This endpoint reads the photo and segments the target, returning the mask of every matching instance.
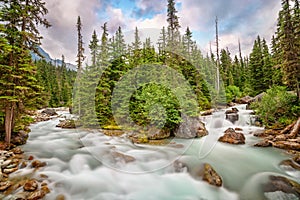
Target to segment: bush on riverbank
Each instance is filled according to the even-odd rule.
[[[265,126],[268,128],[283,128],[288,125],[292,123],[300,114],[300,104],[298,100],[297,101],[297,96],[287,91],[286,87],[280,86],[275,86],[270,88],[263,97],[261,102],[256,102],[252,104],[252,107],[260,118]]]

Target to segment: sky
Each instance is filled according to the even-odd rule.
[[[76,27],[77,17],[80,16],[83,25],[82,30],[83,39],[85,48],[86,62],[88,62],[89,51],[88,46],[93,31],[96,30],[99,37],[102,35],[101,26],[106,22],[111,37],[120,25],[128,41],[132,39],[132,34],[136,26],[140,30],[142,39],[148,36],[152,36],[154,45],[156,43],[155,38],[158,38],[160,30],[163,26],[167,26],[167,0],[63,0],[44,0],[49,11],[46,17],[53,27],[46,29],[40,27],[40,32],[44,38],[42,41],[42,48],[49,53],[52,58],[61,58],[62,54],[65,56],[67,62],[75,64],[77,52],[77,31]],[[265,38],[269,44],[271,39],[276,29],[277,19],[278,13],[281,7],[280,1],[276,0],[176,0],[176,8],[178,12],[179,20],[182,34],[188,26],[193,33],[193,38],[197,43],[204,54],[208,53],[211,43],[213,52],[216,48],[215,41],[215,22],[216,16],[218,17],[219,31],[219,42],[220,48],[228,48],[233,57],[238,51],[238,41],[240,40],[243,56],[247,56],[251,51],[255,38],[259,35]]]

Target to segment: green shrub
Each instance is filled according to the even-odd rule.
[[[272,127],[281,128],[289,124],[299,116],[300,112],[299,103],[296,96],[292,94],[287,92],[286,88],[282,86],[275,86],[265,92],[267,93],[263,97],[261,102],[257,102],[252,104],[252,108],[256,110],[256,112],[266,127],[270,128]]]
[[[231,102],[236,98],[241,97],[242,93],[240,91],[239,87],[230,85],[231,86],[226,87],[225,91],[226,93],[226,95],[227,103]]]

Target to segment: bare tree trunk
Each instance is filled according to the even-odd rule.
[[[10,144],[11,138],[12,129],[13,117],[14,110],[13,105],[12,103],[8,103],[8,104],[5,109],[5,132],[6,134],[5,139],[6,143]]]

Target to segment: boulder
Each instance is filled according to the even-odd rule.
[[[203,180],[207,182],[212,185],[219,187],[223,186],[222,185],[222,179],[219,174],[215,171],[211,165],[206,163],[205,165],[204,163],[204,169],[203,176],[202,180]]]
[[[249,104],[254,101],[254,98],[249,96],[246,96],[239,99],[237,99],[236,98],[235,103],[242,104]]]
[[[179,126],[174,132],[174,135],[179,138],[189,138],[202,137],[209,134],[208,133],[208,132],[206,128],[205,129],[205,125],[203,122],[202,123],[198,117],[191,117],[184,115],[182,117],[182,121]]]
[[[263,140],[263,141],[257,143],[253,146],[260,147],[269,147],[273,145],[267,140]]]
[[[55,126],[58,127],[69,129],[73,129],[76,128],[76,125],[74,120],[62,120],[64,121],[59,121],[61,122],[57,125]]]
[[[209,109],[211,110],[208,110],[201,112],[201,116],[205,116],[212,115],[214,111],[214,109]]]
[[[240,111],[236,108],[234,107],[229,110],[227,110],[226,109],[225,114],[230,114],[237,113]]]
[[[243,133],[236,132],[233,128],[230,128],[226,130],[224,135],[218,139],[218,141],[226,143],[235,144],[245,144],[245,135],[244,137]]]
[[[239,115],[237,113],[233,113],[231,114],[226,114],[226,120],[231,121],[229,122],[234,123],[239,120]]]
[[[49,116],[53,116],[58,115],[55,110],[56,109],[49,108],[44,109],[41,113],[44,114],[45,114]]]
[[[291,194],[295,195],[299,200],[300,198],[300,184],[287,178],[280,176],[276,176],[272,175],[270,176],[269,177],[269,182],[263,185],[263,191],[266,193],[275,192],[280,191],[287,194]]]
[[[24,130],[20,130],[18,133],[14,133],[12,134],[11,143],[15,145],[24,145],[26,142],[28,138],[28,133],[25,131]]]
[[[34,191],[38,188],[38,184],[36,180],[29,180],[27,181],[26,181],[23,187],[24,190],[27,191]]]
[[[38,168],[46,166],[46,163],[44,162],[42,162],[38,160],[34,160],[31,164],[32,168]]]
[[[292,160],[288,159],[290,160],[285,160],[280,163],[281,166],[287,166],[292,168],[296,170],[300,170],[300,165]]]

